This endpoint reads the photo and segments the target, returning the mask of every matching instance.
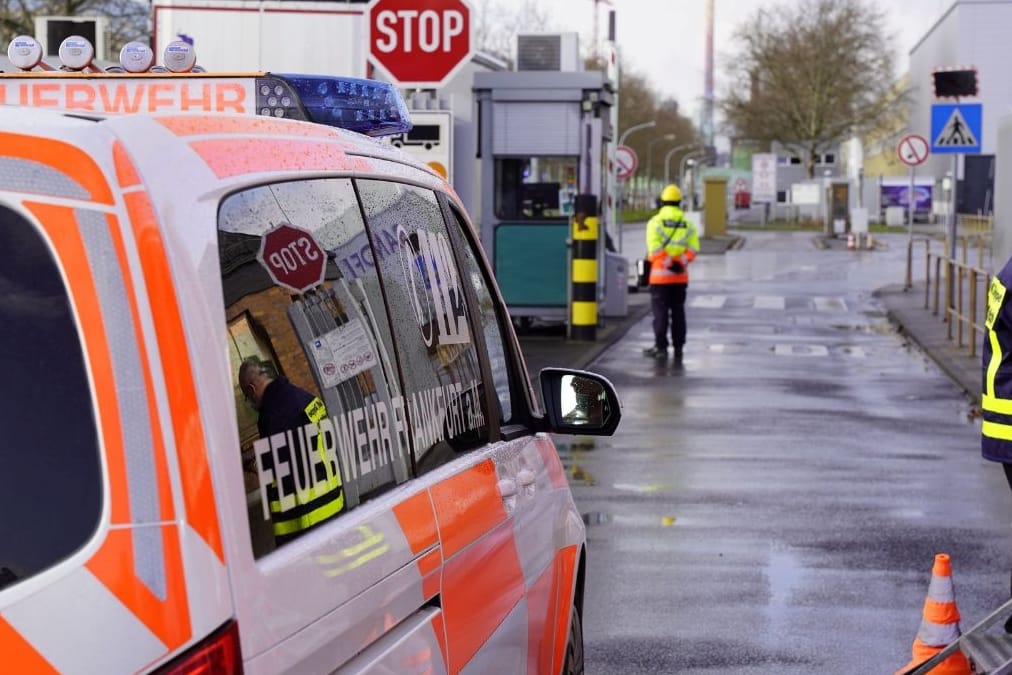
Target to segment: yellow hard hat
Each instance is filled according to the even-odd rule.
[[[660,198],[662,202],[680,202],[682,199],[682,193],[678,186],[673,184],[669,184],[663,188]]]

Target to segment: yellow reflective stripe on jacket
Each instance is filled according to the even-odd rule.
[[[995,397],[995,378],[1003,357],[1002,349],[996,332],[993,328],[1001,309],[1006,293],[1006,288],[996,275],[991,281],[988,291],[987,309],[985,321],[991,353],[991,357],[987,365],[982,402],[983,409],[1006,414],[1012,414],[1012,412],[1004,413],[999,408],[1004,408],[1007,404],[1012,410],[1012,404],[1008,404],[1007,399],[999,399]],[[989,403],[996,407],[988,407]]]
[[[325,451],[322,430],[319,426],[319,422],[327,417],[327,411],[325,405],[319,397],[314,397],[304,410],[309,420],[318,426],[319,433],[317,435],[317,451],[320,457],[320,460],[325,469],[327,478],[327,485],[332,489],[341,485],[340,475],[335,475],[330,463],[326,461]]]
[[[982,435],[999,440],[1012,441],[1012,425],[1010,425],[984,420],[981,429]]]
[[[992,328],[1000,310],[1007,290],[997,276],[992,278],[988,289],[987,310],[985,320],[985,327],[989,330]]]
[[[982,396],[982,409],[986,411],[1005,415],[1012,416],[1012,400],[1000,398],[996,397],[989,393],[985,392]]]
[[[289,534],[303,530],[331,518],[342,510],[344,505],[344,496],[342,491],[338,498],[304,515],[285,521],[275,521],[272,526],[275,534],[280,535]]]

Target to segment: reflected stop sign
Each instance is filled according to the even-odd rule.
[[[325,274],[326,262],[326,255],[311,234],[307,231],[287,223],[281,223],[263,236],[258,258],[276,284],[290,289],[300,294],[322,283]]]

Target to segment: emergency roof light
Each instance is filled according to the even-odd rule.
[[[80,71],[89,67],[93,61],[94,55],[94,48],[88,40],[80,36],[73,35],[64,39],[60,45],[58,52],[59,59],[65,68],[74,71]]]
[[[300,120],[336,127],[373,137],[404,133],[411,130],[410,114],[401,95],[392,84],[368,79],[317,75],[260,73],[236,76],[246,81],[254,81],[257,115]],[[192,45],[182,41],[171,42],[163,51],[164,65],[155,65],[152,50],[141,42],[132,41],[123,46],[119,56],[120,64],[104,71],[115,78],[133,75],[183,77],[206,72],[196,64],[196,55]],[[59,54],[65,77],[86,69],[98,69],[93,65],[94,49],[88,40],[79,36],[70,36],[60,45]],[[8,57],[12,64],[23,70],[31,70],[37,66],[46,67],[39,42],[29,36],[18,36],[9,44]]]
[[[374,137],[405,133],[412,128],[409,111],[403,98],[391,83],[356,78],[295,74],[284,74],[273,77],[276,82],[288,85],[305,114],[305,120],[341,128]],[[267,93],[267,103],[279,92],[278,88],[268,91],[258,85],[258,104],[261,94]],[[262,107],[258,105],[258,113],[267,114]],[[273,112],[275,116],[286,117],[290,116]]]
[[[9,44],[7,52],[8,58],[14,66],[22,70],[31,70],[37,66],[42,62],[43,52],[41,45],[31,36],[20,35],[13,38]]]

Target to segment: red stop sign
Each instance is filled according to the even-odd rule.
[[[471,8],[467,0],[373,0],[369,10],[369,58],[389,75],[395,83],[403,87],[439,88],[473,55]]]
[[[259,262],[264,266],[275,283],[300,293],[304,292],[322,283],[325,274],[326,262],[326,255],[309,232],[286,223],[281,223],[263,236],[258,257]]]

